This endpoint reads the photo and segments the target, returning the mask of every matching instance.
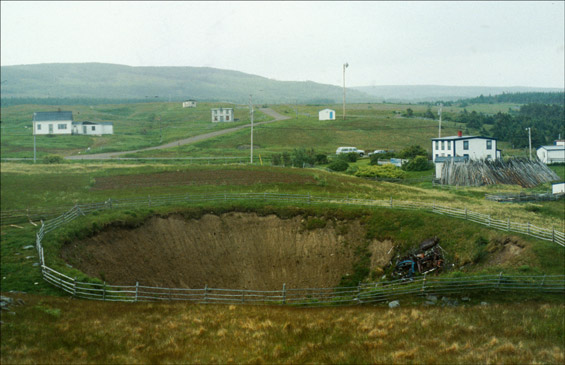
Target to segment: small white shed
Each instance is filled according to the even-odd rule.
[[[182,103],[183,108],[195,108],[196,106],[196,101],[191,99],[189,100],[187,100]]]
[[[83,135],[94,135],[98,136],[108,134],[113,134],[113,122],[90,122],[87,121],[83,122],[72,122],[72,134]]]
[[[541,161],[546,164],[561,163],[565,162],[565,143],[562,141],[556,141],[554,146],[543,146],[537,149],[537,155],[540,160]]]
[[[335,110],[329,109],[325,109],[320,111],[319,112],[319,120],[335,120],[336,118]]]

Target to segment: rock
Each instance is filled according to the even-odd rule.
[[[432,306],[436,305],[436,302],[430,301],[429,300],[425,302],[424,305],[428,306]]]
[[[26,259],[31,259],[35,257],[36,256],[26,256]]]
[[[9,306],[13,303],[13,299],[8,297],[2,296],[0,298],[0,308],[3,310],[9,310]]]
[[[388,303],[389,308],[395,308],[400,306],[400,304],[398,300],[394,300],[396,301],[392,301]]]
[[[481,306],[486,306],[489,304],[486,302],[481,302],[481,304],[480,302]]]
[[[450,299],[446,297],[442,297],[441,301],[445,303],[451,302],[450,301]]]
[[[461,301],[465,302],[469,302],[472,300],[468,297],[463,297],[462,296]]]
[[[40,263],[36,262],[35,264],[34,262],[32,266],[36,267],[40,265]]]
[[[426,298],[427,301],[433,302],[433,304],[436,304],[438,300],[438,298],[437,297],[432,295],[428,295]]]
[[[28,250],[28,249],[32,249],[35,247],[32,245],[27,245],[29,246],[24,246],[23,249]]]

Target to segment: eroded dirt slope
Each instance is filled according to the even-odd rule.
[[[364,226],[358,221],[328,221],[324,228],[305,230],[305,218],[282,219],[274,215],[262,217],[252,213],[234,213],[220,215],[206,215],[197,220],[187,220],[180,216],[152,217],[143,226],[133,229],[111,228],[91,238],[65,246],[61,254],[66,261],[91,276],[105,279],[108,283],[131,285],[138,281],[142,284],[169,287],[202,288],[206,285],[210,287],[267,290],[280,290],[285,282],[288,288],[332,287],[338,284],[342,276],[352,272],[356,247],[368,244],[372,257],[372,266],[383,266],[390,260],[391,242],[366,242]]]

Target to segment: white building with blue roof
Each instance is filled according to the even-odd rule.
[[[72,112],[70,111],[57,111],[55,112],[35,112],[33,115],[33,120],[32,122],[34,135],[97,135],[113,134],[113,122],[90,122],[86,121],[80,122],[74,122]]]

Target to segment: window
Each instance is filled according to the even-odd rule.
[[[67,129],[67,125],[65,124],[58,124],[58,129],[61,130]]]
[[[230,116],[228,114],[226,117],[226,121],[229,121],[230,120]]]
[[[492,140],[487,140],[486,143],[486,149],[491,150],[492,148]]]
[[[489,153],[486,158],[487,160],[491,160],[492,158],[492,157]]]
[[[464,156],[465,160],[469,160],[469,155],[467,154],[462,155]]]
[[[92,131],[95,131],[96,129],[95,125],[94,127],[93,125],[91,128]]]
[[[451,150],[451,141],[447,141],[447,149],[450,150]]]
[[[438,150],[439,148],[439,141],[435,141],[435,149]]]
[[[468,150],[469,148],[469,141],[463,141],[463,148],[464,150]]]
[[[37,124],[37,130],[41,130],[41,124]]]
[[[444,150],[445,148],[445,141],[441,141],[441,150]]]

